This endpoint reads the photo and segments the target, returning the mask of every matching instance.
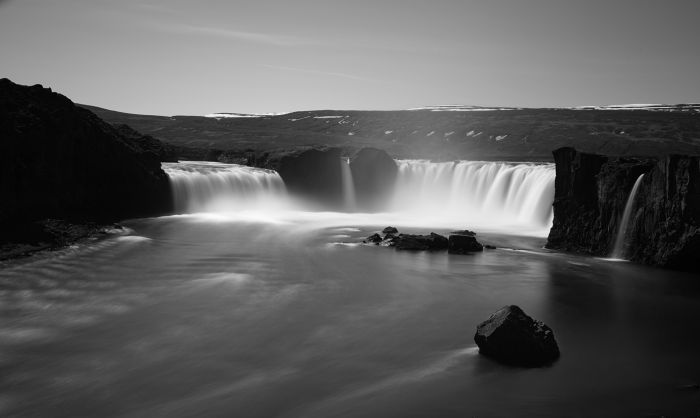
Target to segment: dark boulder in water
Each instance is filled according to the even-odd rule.
[[[382,230],[382,233],[387,234],[396,234],[398,233],[398,229],[394,227],[390,226],[388,226]]]
[[[437,250],[445,250],[448,246],[448,239],[441,235],[432,232],[428,235],[400,234],[393,238],[393,245],[399,250],[406,250],[423,251],[428,250],[432,251]]]
[[[455,254],[464,254],[483,251],[483,245],[477,241],[475,234],[471,231],[460,231],[461,233],[457,233],[453,232],[448,239],[448,253]]]
[[[494,313],[485,321],[478,325],[474,339],[479,348],[480,353],[503,363],[517,366],[536,367],[550,364],[560,356],[560,351],[552,330],[542,322],[535,320],[524,313],[522,309],[515,305],[510,305],[502,308]]]
[[[450,234],[459,235],[465,235],[472,236],[476,236],[476,234],[474,231],[468,230],[457,230],[459,231],[454,231],[450,232]]]
[[[368,243],[379,244],[383,239],[378,233],[374,233],[363,241],[364,243]]]
[[[398,168],[396,163],[389,155],[386,151],[374,148],[363,148],[353,156],[350,162],[350,167],[354,183],[356,202],[359,208],[363,210],[375,210],[383,208],[386,204],[394,189],[398,172]]]

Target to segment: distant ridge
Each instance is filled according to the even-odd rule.
[[[151,116],[121,113],[93,107],[85,106],[105,120],[115,124],[127,124],[138,131],[181,147],[225,151],[237,155],[298,147],[319,145],[344,148],[349,156],[354,148],[371,147],[386,150],[393,158],[425,158],[437,160],[491,160],[552,161],[552,150],[567,146],[586,152],[624,156],[655,156],[667,153],[700,155],[700,104],[583,106],[575,108],[528,108],[473,106],[451,104],[392,111],[326,110],[301,111],[278,115],[266,115],[239,113],[214,113],[206,116]]]
[[[530,109],[530,110],[543,109],[557,110],[558,109],[581,110],[638,110],[655,111],[678,112],[700,112],[700,103],[689,103],[685,104],[630,104],[608,105],[595,105],[587,106],[538,108],[522,107],[483,106],[461,105],[441,105],[427,106],[407,109],[405,110],[412,111],[426,110],[437,112],[448,112],[446,111],[459,112],[490,111],[519,110]]]

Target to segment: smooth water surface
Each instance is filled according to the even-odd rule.
[[[650,415],[691,416],[700,410],[700,392],[680,386],[700,382],[700,280],[692,275],[543,251],[544,239],[480,233],[481,241],[503,247],[472,256],[406,252],[356,244],[378,227],[360,225],[350,216],[328,213],[271,220],[192,215],[128,221],[133,232],[65,250],[57,254],[13,262],[0,268],[0,416],[259,417],[490,417],[518,416],[617,417]],[[516,304],[554,329],[563,357],[551,367],[536,369],[505,367],[479,355],[472,338],[477,324],[505,304]]]

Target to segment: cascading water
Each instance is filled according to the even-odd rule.
[[[554,194],[555,168],[552,164],[488,162],[466,161],[436,163],[419,160],[398,161],[399,171],[395,193],[391,206],[392,210],[413,212],[420,216],[433,216],[455,220],[465,226],[495,227],[500,229],[513,227],[547,234],[553,218],[552,206]]]
[[[320,223],[337,221],[346,224],[369,225],[397,224],[406,226],[444,228],[477,228],[515,234],[546,236],[551,225],[555,170],[553,164],[486,162],[461,161],[440,163],[418,160],[397,160],[399,170],[394,191],[386,196],[385,210],[379,214],[356,213],[355,190],[351,171],[347,159],[341,159],[340,164],[346,213],[315,213],[304,209],[303,201],[292,204],[292,196],[288,196],[282,178],[275,171],[230,164],[196,162],[164,163],[163,167],[170,177],[177,213],[220,212],[243,212],[258,215],[264,212],[263,219],[276,221],[300,217]]]
[[[209,162],[199,162],[186,161],[175,163],[163,163],[163,168],[169,176],[173,192],[176,213],[215,212],[226,212],[253,209],[265,206],[278,205],[286,197],[286,191],[284,183],[279,174],[274,171],[233,164],[225,164]]]
[[[620,223],[613,251],[611,257],[615,259],[623,259],[625,255],[626,234],[629,226],[630,218],[634,205],[636,195],[639,187],[644,176],[642,173],[635,182],[627,200]]]
[[[356,207],[355,187],[350,166],[350,158],[341,158],[341,170],[343,193],[344,204],[344,208],[349,211],[353,211]]]

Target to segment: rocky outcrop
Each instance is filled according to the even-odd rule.
[[[124,124],[120,125],[115,125],[115,127],[120,134],[129,141],[130,144],[138,149],[143,154],[150,154],[160,162],[178,162],[179,150],[175,147],[160,141],[151,136],[141,134],[129,126]]]
[[[447,249],[449,254],[466,254],[483,251],[484,246],[477,241],[475,232],[467,230],[451,232],[448,238],[433,232],[427,235],[399,233],[398,229],[392,226],[388,226],[382,230],[383,236],[376,232],[363,240],[363,243],[383,246],[388,247],[394,247],[399,250],[424,251],[438,251]]]
[[[341,148],[314,147],[287,151],[278,151],[269,155],[265,161],[258,161],[258,166],[276,170],[284,181],[287,189],[292,195],[300,197],[311,203],[315,203],[324,208],[338,208],[342,206],[343,198],[341,163]]]
[[[350,160],[350,165],[355,191],[356,204],[358,209],[370,211],[380,209],[385,207],[387,201],[393,193],[398,172],[398,168],[396,162],[383,150],[372,148],[363,148]]]
[[[82,221],[110,221],[125,218],[161,214],[171,210],[171,198],[168,177],[161,169],[158,154],[146,149],[146,142],[132,140],[136,133],[125,134],[104,122],[88,110],[78,107],[67,98],[39,85],[22,87],[4,78],[0,82],[0,197],[0,224],[15,225],[21,222],[47,218],[55,218]],[[148,139],[150,146],[156,143]]]
[[[393,244],[397,250],[428,251],[434,251],[447,249],[448,245],[448,239],[441,235],[432,232],[428,235],[400,234],[393,239]]]
[[[674,155],[653,159],[615,158],[592,154],[580,153],[571,148],[563,148],[555,151],[556,172],[553,226],[548,237],[547,248],[603,256],[610,256],[619,229],[623,212],[632,187],[641,174],[645,174],[639,186],[627,227],[625,259],[670,268],[699,272],[700,268],[700,258],[696,256],[700,250],[700,161],[699,157]]]
[[[387,234],[396,234],[398,233],[398,229],[392,226],[387,226],[389,227],[385,227],[382,231],[382,233]]]
[[[510,305],[502,308],[494,313],[485,321],[478,325],[474,339],[479,348],[480,353],[501,362],[515,366],[536,367],[550,364],[560,356],[560,351],[552,330],[546,325],[540,321],[536,321],[524,313],[522,309],[515,305]]]
[[[483,251],[483,245],[476,240],[475,232],[470,231],[455,231],[450,234],[448,238],[448,253],[455,254],[466,254]]]
[[[378,233],[375,233],[363,240],[363,243],[370,244],[377,244],[381,243],[383,239]]]

